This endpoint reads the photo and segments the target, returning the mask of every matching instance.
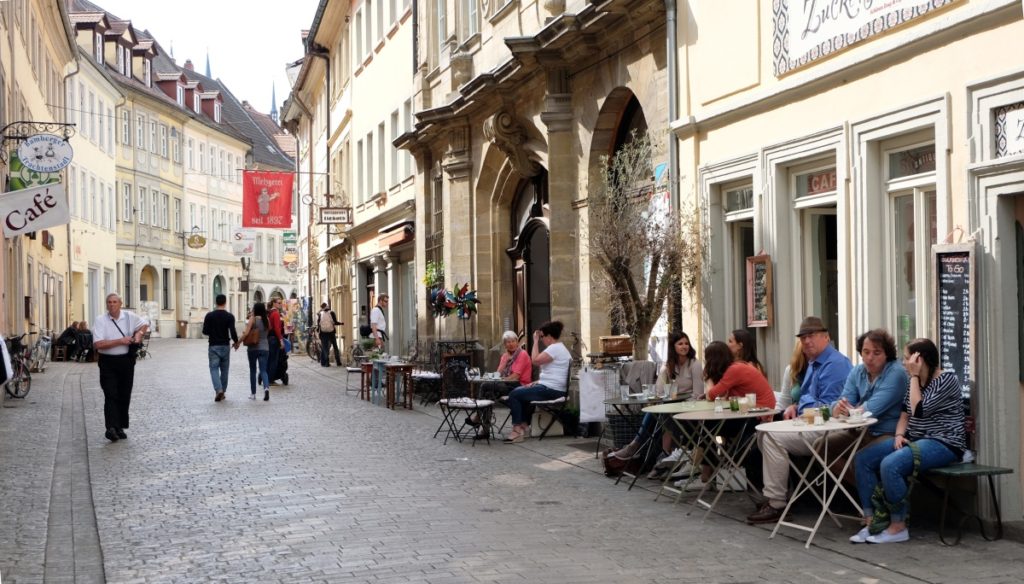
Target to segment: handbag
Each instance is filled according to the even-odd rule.
[[[248,347],[255,346],[259,345],[260,338],[260,334],[259,330],[254,327],[249,330],[249,331],[242,339],[242,344]]]

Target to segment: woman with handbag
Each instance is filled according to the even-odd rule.
[[[246,344],[249,367],[251,395],[250,399],[256,399],[257,376],[257,366],[258,364],[261,383],[264,389],[264,401],[269,401],[269,384],[268,363],[269,353],[268,334],[270,327],[266,306],[260,302],[255,304],[240,341],[236,342],[235,346],[236,350],[240,344]]]

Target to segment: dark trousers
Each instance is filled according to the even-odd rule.
[[[269,380],[273,381],[279,378],[277,370],[277,366],[281,349],[281,344],[279,339],[275,336],[268,336],[269,355],[267,365],[267,369]]]
[[[129,408],[133,384],[135,360],[127,355],[110,356],[101,354],[98,362],[100,374],[100,384],[105,396],[104,410],[105,426],[109,428],[118,428],[125,429],[129,427]]]
[[[333,345],[337,365],[341,367],[341,356],[337,340],[337,336],[336,332],[320,332],[319,334],[321,345],[320,365],[329,365],[330,359],[330,350]]]

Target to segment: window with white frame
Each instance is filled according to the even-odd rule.
[[[376,193],[375,186],[375,174],[374,162],[373,160],[375,151],[374,146],[374,136],[372,131],[366,135],[366,175],[367,193],[369,197],[373,197]]]
[[[257,235],[256,239],[256,243],[254,251],[255,253],[255,260],[258,264],[263,262],[263,235]]]
[[[384,34],[384,24],[385,20],[384,11],[384,0],[377,0],[376,5],[376,34],[375,43],[379,43],[382,42]]]
[[[438,57],[445,46],[447,35],[447,8],[446,6],[447,2],[440,1],[434,3],[433,28],[431,36],[432,42],[433,64],[438,64]]]
[[[196,89],[193,90],[193,102],[192,106],[194,111],[197,113],[201,112],[201,97],[197,87]]]
[[[173,228],[174,232],[181,233],[181,223],[182,201],[178,198],[174,198],[173,217]]]
[[[160,220],[160,226],[165,229],[167,229],[169,225],[169,215],[170,195],[165,193],[161,195]]]
[[[400,16],[397,5],[397,0],[389,0],[389,13],[390,19],[392,23],[397,22]]]
[[[356,12],[354,30],[355,28],[355,49],[357,64],[361,61],[364,54],[363,37],[363,14],[361,9]]]
[[[199,212],[198,216],[199,220],[199,228],[200,232],[205,234],[207,233],[206,216],[207,211],[205,205],[201,205],[199,208]]]
[[[159,205],[160,198],[160,193],[155,189],[151,189],[151,220],[150,224],[155,227],[160,226],[160,203]]]
[[[165,158],[169,157],[168,156],[168,143],[167,126],[163,124],[159,124],[159,137],[160,143],[159,147],[160,155]]]
[[[189,203],[189,222],[186,227],[190,230],[194,227],[197,226],[196,205],[195,203]]]
[[[107,150],[112,156],[115,151],[114,137],[115,131],[115,118],[113,110],[108,107],[106,116],[108,120],[107,128],[108,128]]]
[[[108,228],[112,231],[116,229],[116,198],[114,185],[107,185],[108,203]]]
[[[181,137],[178,129],[171,127],[171,143],[172,159],[175,164],[180,164],[181,160]]]
[[[145,117],[140,114],[136,116],[136,147],[139,149],[145,149]]]
[[[266,252],[267,262],[270,266],[276,263],[276,238],[272,236],[268,236],[267,241],[267,248]]]
[[[148,87],[152,87],[152,64],[149,58],[143,58],[144,70],[144,76],[143,83]]]
[[[357,198],[357,202],[362,203],[368,198],[366,187],[364,180],[364,145],[362,140],[357,141],[357,162],[356,166],[357,178],[356,186]]]
[[[222,106],[220,102],[216,101],[214,103],[214,121],[220,124],[221,120],[222,110]]]
[[[208,300],[207,287],[207,276],[204,274],[200,276],[200,300],[198,304],[201,307],[207,307]]]
[[[373,0],[366,0],[365,5],[366,9],[365,18],[365,36],[364,34],[365,44],[363,51],[364,55],[369,55],[371,52],[374,44],[373,37],[373,30],[372,26],[374,13],[373,6]]]
[[[106,151],[106,139],[105,118],[104,114],[105,110],[105,105],[102,98],[97,98],[96,108],[97,130],[97,140],[100,151]]]
[[[390,182],[392,186],[399,182],[400,168],[399,160],[400,154],[400,149],[391,146],[390,167]],[[391,115],[390,119],[391,129],[391,134],[390,136],[392,144],[399,135],[400,131],[399,124],[399,113],[396,109]]]
[[[186,152],[187,166],[189,170],[194,170],[195,167],[194,162],[194,138],[188,138],[186,146]]]
[[[125,181],[122,185],[122,209],[121,218],[123,222],[131,222],[132,202],[132,184]]]
[[[94,55],[95,61],[99,64],[104,64],[103,46],[103,42],[102,33],[97,30],[94,33]]]
[[[150,123],[149,148],[150,152],[157,153],[158,149],[158,140],[157,136],[158,130],[158,124],[155,120],[151,120]]]
[[[70,168],[68,175],[68,197],[70,210],[70,214],[74,217],[78,217],[77,193],[76,189],[77,185],[76,178],[76,168],[72,165]]]
[[[206,169],[205,162],[205,144],[200,141],[199,146],[198,156],[199,170],[202,174]]]
[[[461,0],[462,15],[463,21],[463,41],[467,40],[479,32],[479,10],[478,8],[479,0]]]
[[[208,150],[208,154],[209,154],[207,167],[210,174],[216,174],[216,167],[215,163],[216,159],[216,153],[217,149],[216,146],[211,145]]]
[[[378,125],[377,132],[377,141],[378,145],[377,160],[377,183],[379,191],[384,191],[386,187],[385,176],[385,166],[387,157],[385,151],[387,144],[385,140],[385,127],[383,121]]]
[[[96,178],[91,175],[89,183],[90,187],[89,212],[89,221],[94,224],[98,224],[99,220],[97,207],[98,203],[97,188]]]
[[[196,284],[196,274],[192,273],[190,276],[190,304],[193,308],[197,307],[196,301],[198,297],[197,293]]]
[[[185,107],[185,87],[179,84],[176,87],[176,100],[180,107]]]
[[[116,63],[117,69],[122,75],[124,74],[125,60],[123,48],[120,44],[115,44],[116,52]]]
[[[96,135],[95,131],[96,123],[96,112],[95,95],[90,89],[88,96],[88,138],[94,143],[96,143]]]
[[[145,225],[148,218],[148,192],[145,187],[139,186],[138,189],[138,211],[137,215],[139,225]]]
[[[98,185],[99,195],[99,215],[97,223],[101,228],[105,229],[107,228],[106,191],[106,184],[101,180]]]

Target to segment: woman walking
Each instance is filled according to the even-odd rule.
[[[259,368],[259,372],[261,383],[264,389],[264,401],[269,401],[269,380],[268,367],[269,351],[268,334],[270,327],[266,306],[261,301],[254,305],[245,330],[235,344],[236,349],[253,329],[257,330],[259,335],[259,341],[256,345],[248,346],[247,351],[250,379],[251,399],[256,399],[257,383],[257,364]]]

